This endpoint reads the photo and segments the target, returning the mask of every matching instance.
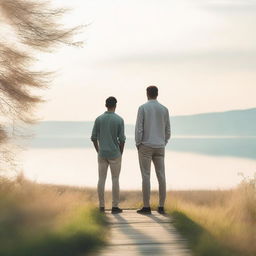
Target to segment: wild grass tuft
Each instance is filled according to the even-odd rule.
[[[256,256],[256,250],[256,177],[252,179],[244,179],[238,187],[232,190],[226,191],[186,191],[174,192],[170,194],[170,200],[168,204],[169,209],[175,220],[174,224],[181,233],[187,237],[196,256],[217,255],[229,255]]]
[[[0,255],[11,256],[25,256],[29,255],[46,256],[69,256],[84,255],[104,244],[106,230],[104,216],[100,214],[93,204],[87,201],[85,196],[74,189],[70,189],[62,187],[35,184],[20,177],[16,181],[12,181],[1,178],[0,184]]]

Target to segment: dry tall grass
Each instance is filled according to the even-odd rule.
[[[31,246],[28,242],[33,237],[46,237],[50,234],[55,234],[55,238],[50,242],[46,239],[47,244],[52,244],[51,248],[55,248],[54,254],[47,251],[47,255],[75,255],[75,253],[69,254],[68,249],[64,253],[61,249],[59,254],[55,252],[64,245],[59,241],[59,237],[66,237],[68,241],[72,241],[71,237],[76,233],[82,231],[83,244],[76,244],[79,253],[88,249],[83,247],[85,239],[89,242],[89,249],[96,247],[104,241],[104,218],[97,212],[98,201],[96,189],[92,189],[64,186],[59,186],[38,184],[28,181],[20,175],[14,182],[1,177],[0,184],[0,254],[9,247],[23,248],[24,253],[10,253],[5,255],[21,256],[31,252]],[[168,191],[167,209],[172,213],[179,212],[208,233],[215,239],[226,248],[230,249],[235,254],[225,253],[217,255],[227,255],[256,256],[256,177],[251,180],[245,179],[237,188],[230,190],[208,191]],[[121,191],[120,206],[124,208],[139,208],[142,204],[141,191]],[[208,247],[203,244],[205,240],[199,240],[199,248],[194,255],[216,255],[216,244],[215,242]],[[154,209],[158,204],[158,195],[157,191],[152,191],[151,204]],[[111,208],[111,191],[106,191],[106,207]],[[182,222],[184,228],[192,222]],[[41,250],[39,245],[32,250]],[[46,255],[43,249],[41,254],[37,256]],[[69,245],[70,248],[74,251],[74,245]],[[55,243],[60,245],[56,249]],[[192,233],[192,238],[197,234]],[[65,239],[64,244],[68,244]]]
[[[11,181],[5,178],[0,178],[0,255],[11,256],[35,255],[40,256],[57,256],[59,255],[64,256],[84,254],[104,243],[105,238],[104,217],[98,213],[90,197],[91,192],[83,193],[78,189],[59,186],[42,185],[27,181],[21,175],[15,181]]]
[[[180,212],[185,215],[194,222],[198,224],[208,232],[223,245],[240,255],[247,256],[245,255],[256,256],[256,176],[253,180],[245,179],[236,189],[225,191],[182,191],[170,193],[168,205],[172,212]]]

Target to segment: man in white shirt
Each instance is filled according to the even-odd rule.
[[[142,177],[143,208],[137,211],[137,213],[144,214],[151,214],[150,201],[150,175],[151,161],[153,161],[159,185],[159,203],[158,212],[164,215],[164,205],[166,197],[165,163],[164,165],[165,146],[170,138],[170,126],[169,113],[168,109],[157,101],[158,89],[156,86],[149,86],[147,89],[147,94],[148,102],[140,106],[138,110],[135,132],[135,139],[139,157],[139,161]]]

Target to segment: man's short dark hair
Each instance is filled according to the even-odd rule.
[[[107,108],[111,108],[116,107],[116,105],[117,101],[115,97],[111,96],[112,97],[108,97],[106,100],[106,106]]]
[[[158,88],[155,86],[151,86],[147,87],[147,95],[151,98],[156,98],[158,95]]]

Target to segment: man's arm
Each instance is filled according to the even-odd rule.
[[[143,131],[144,125],[144,118],[143,111],[142,107],[139,107],[137,115],[137,117],[135,129],[135,140],[137,149],[138,149],[140,144],[141,144],[143,136],[144,129]]]
[[[92,132],[91,139],[94,145],[96,151],[98,154],[99,148],[97,137],[98,137],[97,134],[97,118],[94,123],[93,129]]]
[[[120,142],[119,146],[121,154],[123,154],[123,153],[125,142]]]
[[[171,135],[170,119],[169,115],[169,111],[167,110],[166,116],[166,120],[165,133],[165,144],[167,144],[169,139],[170,139]]]
[[[98,141],[96,140],[92,140],[93,143],[96,151],[98,154],[99,150]]]
[[[122,120],[120,128],[118,137],[119,141],[119,146],[121,154],[123,154],[124,147],[126,138],[125,134],[124,121]]]

